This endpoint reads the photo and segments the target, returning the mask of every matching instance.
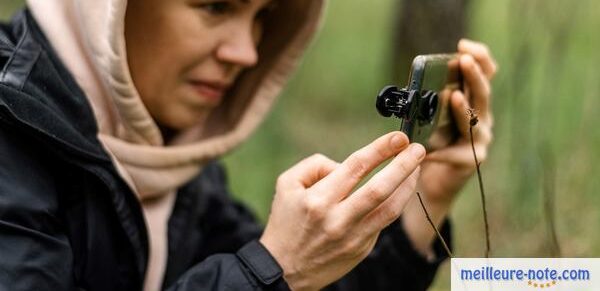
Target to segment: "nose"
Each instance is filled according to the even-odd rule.
[[[220,61],[245,67],[253,67],[258,61],[257,45],[258,39],[253,28],[247,27],[238,27],[231,30],[223,40],[216,51],[217,57]]]

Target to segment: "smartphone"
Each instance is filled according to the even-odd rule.
[[[458,54],[435,54],[433,55],[420,55],[414,58],[410,71],[408,83],[406,87],[399,89],[395,86],[387,86],[379,92],[376,106],[381,115],[388,116],[393,115],[401,119],[400,130],[407,134],[411,142],[416,142],[424,145],[429,152],[446,146],[454,141],[458,136],[458,130],[454,121],[449,105],[450,98],[453,91],[462,89],[462,76],[460,72]]]

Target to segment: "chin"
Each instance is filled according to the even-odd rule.
[[[162,127],[166,127],[174,131],[181,131],[195,127],[204,123],[208,116],[208,112],[204,112],[200,113],[196,112],[184,112],[186,113],[180,112],[182,113],[173,114],[173,117],[167,119],[160,123]]]

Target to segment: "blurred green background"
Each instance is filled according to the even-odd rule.
[[[494,82],[493,110],[495,115],[495,140],[488,160],[482,168],[488,201],[493,257],[543,257],[552,256],[548,223],[544,210],[544,194],[555,194],[555,215],[557,235],[564,257],[600,257],[600,131],[596,127],[600,121],[600,55],[600,8],[595,0],[562,1],[558,0],[483,0],[471,2],[464,8],[465,36],[488,44],[499,63],[500,70]],[[393,76],[394,62],[405,44],[393,40],[397,19],[403,15],[398,0],[345,0],[330,2],[322,31],[272,113],[254,136],[225,159],[234,193],[253,207],[264,222],[268,214],[276,176],[304,157],[319,152],[342,161],[347,155],[379,136],[398,127],[397,120],[379,118],[374,107],[374,97],[382,86],[391,83],[403,85],[405,79]],[[455,254],[460,257],[479,257],[484,255],[484,237],[478,188],[473,178],[456,201],[453,211]],[[431,290],[449,290],[449,265],[445,263]],[[22,5],[21,1],[0,0],[0,17],[5,20]],[[413,22],[415,28],[423,23]]]

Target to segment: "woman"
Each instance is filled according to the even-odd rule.
[[[386,134],[338,163],[318,154],[301,161],[279,177],[271,213],[264,232],[247,210],[229,197],[224,172],[215,160],[245,139],[261,121],[284,84],[317,27],[323,3],[318,0],[129,0],[84,1],[68,0],[28,0],[28,9],[3,28],[0,33],[0,225],[0,286],[12,290],[83,290],[314,289],[325,288],[348,290],[366,288],[418,290],[426,288],[444,257],[419,209],[409,204],[400,222],[395,222],[418,186],[425,195],[434,218],[448,237],[448,226],[444,219],[454,195],[473,172],[465,122],[458,120],[463,135],[455,144],[426,156],[423,148],[398,132]],[[469,95],[456,91],[451,98],[455,115],[461,116],[470,105],[481,112],[476,144],[482,158],[490,141],[489,82],[495,71],[495,63],[483,45],[463,40],[458,46]],[[380,163],[394,160],[355,192],[353,188]]]

